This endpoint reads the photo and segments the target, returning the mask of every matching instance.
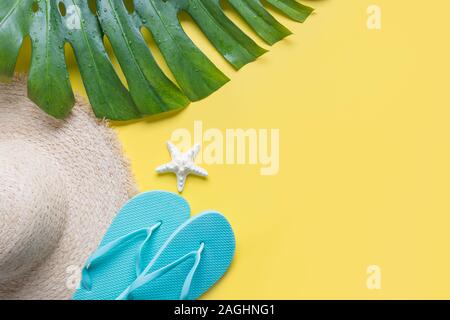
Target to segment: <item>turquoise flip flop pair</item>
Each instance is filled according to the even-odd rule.
[[[190,218],[190,209],[188,203],[180,196],[167,192],[155,191],[141,194],[127,202],[117,215],[104,237],[98,249],[91,255],[83,269],[80,287],[73,297],[77,300],[123,300],[128,299],[147,300],[197,299],[219,280],[230,266],[235,251],[235,240],[233,231],[226,218],[217,212],[207,211]]]

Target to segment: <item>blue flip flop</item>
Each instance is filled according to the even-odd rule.
[[[235,239],[233,231],[225,217],[216,212],[205,212],[190,219],[180,226],[169,238],[142,272],[116,299],[121,300],[129,299],[144,300],[155,300],[196,299],[204,293],[222,277],[229,267],[233,258],[235,249]]]
[[[154,191],[140,194],[126,203],[115,218],[104,237],[97,251],[93,253],[82,270],[82,279],[80,287],[72,297],[77,300],[113,300],[122,292],[133,283],[171,235],[184,223],[190,218],[190,208],[187,202],[181,197],[172,193],[161,191]]]

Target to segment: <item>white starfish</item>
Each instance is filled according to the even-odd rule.
[[[208,172],[204,169],[195,165],[194,161],[200,150],[200,145],[198,144],[195,145],[185,153],[181,153],[177,147],[169,141],[167,143],[168,150],[172,158],[172,161],[166,164],[160,166],[156,168],[156,172],[161,173],[165,173],[170,172],[175,173],[177,177],[177,181],[178,191],[182,192],[184,188],[187,176],[190,174],[192,174],[204,177],[208,176]]]

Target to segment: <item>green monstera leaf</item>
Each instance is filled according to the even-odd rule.
[[[97,117],[115,120],[129,120],[185,107],[192,101],[202,99],[214,92],[229,80],[192,41],[184,31],[178,18],[181,11],[189,14],[221,55],[237,70],[266,52],[236,26],[225,14],[219,0],[134,0],[132,10],[121,0],[0,0],[0,80],[11,79],[23,40],[27,36],[31,37],[32,49],[31,64],[28,77],[28,93],[30,98],[47,113],[57,118],[65,118],[75,103],[65,59],[64,46],[68,43],[72,46],[89,100]],[[273,44],[291,33],[279,23],[266,9],[260,0],[227,0],[231,5],[265,42]],[[293,0],[265,0],[272,6],[292,19],[302,23],[311,13],[312,9]],[[141,28],[147,28],[165,59],[178,85],[174,84],[159,67],[141,33]],[[105,49],[104,36],[108,38],[126,79],[127,87],[123,84],[116,72]]]

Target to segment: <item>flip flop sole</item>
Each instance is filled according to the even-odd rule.
[[[111,224],[102,241],[100,247],[131,232],[162,222],[161,226],[155,230],[142,253],[144,266],[148,264],[161,247],[177,228],[189,219],[190,213],[190,207],[184,199],[175,194],[162,191],[153,191],[140,194],[128,201],[119,212]],[[78,289],[74,296],[74,300],[113,300],[131,283],[136,279],[136,256],[139,244],[143,242],[143,238],[137,238],[119,246],[102,258],[89,270],[92,280],[92,290],[88,290],[82,287]]]
[[[201,255],[200,263],[194,275],[187,299],[197,299],[218,281],[225,273],[229,267],[233,258],[235,249],[235,239],[233,231],[227,219],[218,212],[204,212],[188,220],[175,231],[162,247],[150,263],[150,272],[157,270],[175,261],[189,252],[198,250],[201,244],[204,243],[204,248]],[[179,299],[185,279],[194,264],[194,259],[189,259],[179,265],[165,274],[132,292],[130,298],[138,300],[172,300]]]

